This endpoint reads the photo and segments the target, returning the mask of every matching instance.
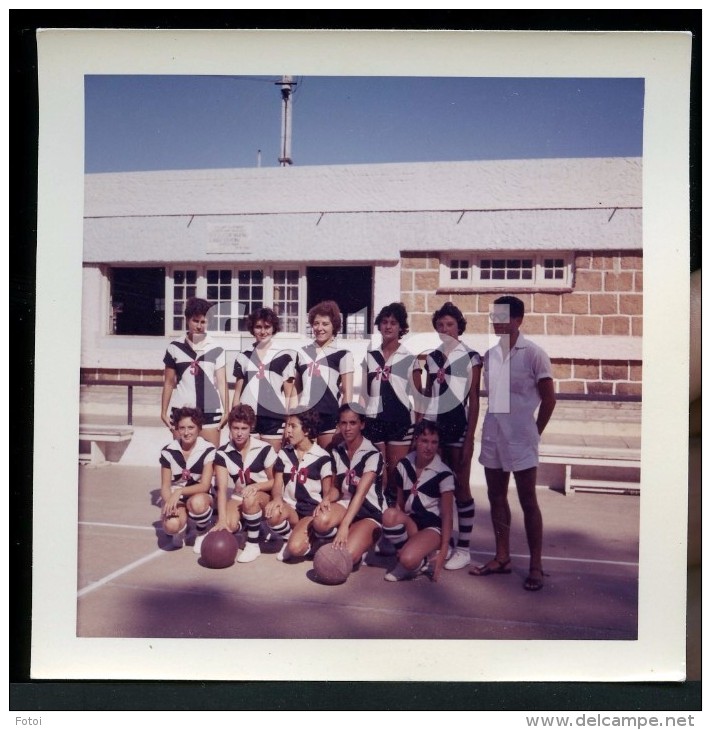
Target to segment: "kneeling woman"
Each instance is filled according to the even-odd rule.
[[[186,536],[189,518],[198,533],[195,550],[199,553],[199,540],[205,534],[213,514],[213,504],[210,492],[215,454],[215,447],[200,435],[203,424],[202,411],[184,406],[175,412],[176,439],[161,450],[160,459],[161,471],[162,523],[165,534],[172,536],[172,548],[182,548]]]
[[[446,558],[452,530],[455,482],[453,473],[438,456],[440,442],[439,429],[435,424],[423,420],[415,426],[415,450],[399,462],[396,468],[394,478],[397,494],[397,505],[386,510],[383,516],[384,535],[398,551],[398,562],[394,569],[385,575],[386,581],[398,581],[413,578],[422,572],[428,571],[428,557],[433,551],[439,550],[431,573],[434,581],[438,579]]]
[[[216,451],[215,468],[217,485],[218,521],[213,530],[226,529],[235,533],[243,522],[248,541],[236,560],[242,563],[251,562],[260,556],[259,537],[264,508],[269,501],[274,480],[273,468],[278,456],[270,444],[251,435],[256,422],[254,410],[249,405],[236,405],[228,415],[229,442]],[[230,477],[235,487],[229,500],[228,494]]]
[[[365,414],[354,410],[357,406],[345,404],[339,408],[338,428],[342,440],[332,449],[338,493],[334,502],[324,500],[315,511],[312,525],[315,536],[324,539],[333,538],[333,546],[349,551],[354,566],[359,564],[364,554],[373,547],[381,535],[383,499],[382,487],[384,460],[380,451],[362,435],[366,422]]]
[[[287,444],[278,454],[274,467],[275,475],[271,501],[266,505],[264,513],[272,530],[285,541],[277,557],[278,560],[286,560],[292,557],[303,557],[309,552],[311,545],[310,524],[315,510],[324,499],[335,499],[331,456],[316,443],[320,430],[320,415],[314,409],[289,415],[286,422],[285,433]]]

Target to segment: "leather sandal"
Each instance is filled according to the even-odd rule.
[[[504,561],[494,558],[486,564],[481,566],[477,566],[469,570],[469,574],[477,576],[485,576],[495,574],[510,574],[512,571],[510,566],[511,562],[510,557]]]
[[[534,569],[529,572],[528,576],[523,584],[523,588],[528,591],[537,591],[541,590],[544,584],[543,578],[544,574],[543,570],[538,569]],[[533,577],[531,573],[540,573],[540,577]]]

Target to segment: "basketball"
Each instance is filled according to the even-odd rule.
[[[329,543],[321,547],[314,556],[313,563],[313,569],[319,581],[325,584],[332,585],[340,584],[345,582],[352,571],[353,565],[351,556],[348,550],[335,548],[333,544]]]
[[[234,563],[238,550],[238,544],[234,535],[227,530],[210,531],[205,537],[201,546],[201,556],[203,564],[208,568],[219,569],[229,567]]]

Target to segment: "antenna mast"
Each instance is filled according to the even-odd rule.
[[[282,107],[281,144],[279,162],[283,168],[292,164],[291,151],[291,127],[292,121],[291,98],[293,93],[293,89],[296,85],[291,76],[282,76],[282,80],[274,83],[281,87]]]

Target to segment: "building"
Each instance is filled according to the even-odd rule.
[[[242,349],[250,340],[242,319],[254,306],[271,306],[281,313],[285,331],[278,336],[287,348],[304,340],[308,307],[324,299],[336,299],[345,314],[345,333],[356,354],[366,349],[375,315],[386,303],[403,300],[411,316],[410,349],[427,348],[432,331],[431,314],[447,300],[455,301],[469,321],[464,339],[481,352],[489,346],[488,307],[502,292],[518,294],[528,306],[523,329],[552,356],[557,392],[594,396],[640,398],[642,383],[643,256],[642,247],[642,160],[637,158],[579,158],[115,173],[85,176],[82,382],[103,379],[156,380],[162,376],[162,357],[167,339],[182,332],[184,300],[195,294],[216,302],[211,326],[228,352]]]

